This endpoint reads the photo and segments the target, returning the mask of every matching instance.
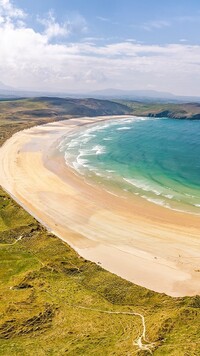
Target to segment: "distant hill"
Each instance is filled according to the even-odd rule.
[[[167,103],[152,101],[151,102],[141,101],[124,100],[120,99],[115,101],[90,98],[81,99],[71,98],[43,97],[38,97],[40,98],[11,99],[0,99],[0,111],[2,116],[6,115],[7,119],[12,120],[22,120],[27,119],[35,121],[38,123],[44,123],[45,120],[49,120],[54,121],[66,119],[70,117],[78,117],[87,116],[91,117],[109,115],[127,115],[151,117],[166,117],[176,119],[187,119],[200,120],[200,103]]]
[[[0,98],[17,98],[50,97],[65,98],[84,99],[91,98],[109,100],[118,99],[131,100],[143,102],[151,102],[153,101],[163,103],[175,103],[200,102],[200,97],[188,96],[181,96],[172,94],[172,93],[153,90],[127,90],[111,88],[101,90],[97,90],[89,92],[69,92],[67,88],[65,92],[32,91],[17,89],[10,87],[6,85],[0,81]]]
[[[119,99],[135,100],[142,101],[149,101],[170,102],[200,102],[200,97],[186,96],[180,96],[172,94],[168,92],[163,92],[152,90],[126,90],[114,89],[110,88],[112,89],[107,89],[103,90],[93,91],[88,94],[89,95],[96,98]]]
[[[160,92],[153,90],[130,90],[110,89],[104,89],[106,90],[101,90],[90,92],[90,95],[93,96],[99,96],[114,97],[118,97],[145,98],[158,98],[165,99],[167,98],[172,99],[176,98],[176,96],[170,93],[166,92]]]
[[[148,103],[147,102],[143,102],[127,100],[118,100],[117,102],[122,103],[120,104],[126,105],[132,110],[132,114],[136,116],[155,117],[166,117],[176,119],[181,119],[200,120],[200,103],[191,103],[193,102],[185,103],[165,103],[157,102],[153,101]]]
[[[0,80],[0,91],[4,91],[7,90],[5,91],[13,90],[13,88],[10,88],[12,87],[6,85],[2,82]]]
[[[4,84],[4,83],[0,81],[0,100],[3,99],[7,99],[5,98],[9,99],[16,98],[20,96],[22,95],[17,94],[16,90],[13,88],[9,86]]]
[[[122,103],[113,102],[108,100],[102,100],[90,98],[84,99],[75,99],[71,98],[63,99],[65,98],[47,97],[43,97],[39,98],[31,99],[36,102],[43,102],[47,104],[49,108],[53,109],[60,115],[86,116],[92,116],[115,115],[124,115],[132,113],[132,109],[126,105]]]
[[[122,103],[113,102],[108,100],[88,99],[80,99],[48,97],[42,97],[38,98],[12,99],[0,99],[0,110],[2,117],[6,116],[7,120],[26,120],[28,119],[33,121],[37,120],[37,123],[44,123],[44,120],[49,120],[54,121],[66,119],[70,117],[80,117],[85,116],[92,117],[96,116],[113,115],[127,115],[132,113],[132,108]]]

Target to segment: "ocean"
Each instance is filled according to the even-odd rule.
[[[128,199],[136,195],[148,201],[166,208],[193,214],[200,214],[200,120],[182,120],[163,118],[130,117],[128,118],[111,120],[85,126],[67,135],[59,144],[58,148],[65,158],[66,164],[74,170],[77,174],[82,175],[88,184],[97,184],[110,193]]]

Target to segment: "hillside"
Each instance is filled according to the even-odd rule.
[[[196,120],[200,119],[200,104],[198,103],[185,103],[179,104],[165,103],[154,103],[156,102],[149,103],[143,102],[129,101],[119,100],[121,101],[117,101],[117,102],[127,106],[131,109],[132,114],[137,116],[160,117],[165,117],[177,119],[191,119]]]
[[[24,99],[0,100],[0,139],[6,139],[10,134],[10,130],[16,132],[23,128],[30,126],[32,126],[54,121],[67,119],[71,117],[91,116],[116,115],[121,115],[130,114],[133,110],[126,105],[105,100],[89,99],[69,99],[55,98],[41,97],[43,98]]]
[[[110,115],[119,115],[128,114],[132,111],[128,106],[120,103],[112,102],[108,100],[88,99],[54,98],[44,97],[39,98],[27,99],[10,100],[4,101],[6,100],[0,100],[0,115],[7,114],[7,119],[11,118],[14,113],[15,118],[21,119],[25,119],[29,117],[46,118],[51,117],[55,119],[63,119],[67,116],[87,116]]]
[[[31,118],[35,120],[39,124],[47,120],[53,121],[62,120],[70,117],[93,116],[116,115],[130,115],[154,117],[167,117],[177,119],[200,119],[200,103],[185,103],[181,104],[163,103],[157,103],[153,102],[151,103],[134,101],[120,100],[114,100],[116,101],[94,99],[90,98],[86,99],[59,98],[47,97],[40,97],[42,98],[22,99],[8,99],[6,100],[2,98],[0,101],[0,118],[2,119],[6,116],[6,121],[19,122],[23,122]]]
[[[194,356],[200,354],[200,297],[172,298],[162,294],[155,293],[126,281],[104,270],[100,266],[81,258],[66,244],[50,233],[11,199],[4,191],[0,189],[0,311],[1,315],[0,324],[0,355],[4,356],[39,355],[67,355],[72,356],[89,355],[108,356],[149,355],[152,349],[155,356]],[[83,108],[86,115],[96,112],[105,114],[105,110],[110,110],[110,114],[119,114],[118,110],[125,111],[136,110],[126,104],[98,101],[91,99],[78,101],[43,98],[39,99],[0,102],[0,146],[16,131],[39,124],[55,120],[66,119],[73,115],[74,110],[81,115]],[[141,317],[135,313],[141,314],[144,318],[146,329],[146,341],[142,338],[143,328]],[[141,336],[142,349],[139,349],[140,341]]]

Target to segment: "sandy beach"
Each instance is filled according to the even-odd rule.
[[[73,119],[39,126],[17,133],[0,148],[0,184],[14,199],[56,235],[65,241],[77,251],[83,257],[99,264],[106,269],[134,283],[158,292],[163,292],[172,296],[196,295],[200,293],[200,218],[194,215],[173,211],[146,201],[136,196],[127,200],[113,195],[97,186],[86,183],[83,176],[78,176],[66,165],[62,156],[55,149],[60,138],[73,130],[80,129],[80,125],[89,125],[95,122],[112,119],[116,117],[98,117],[90,118]]]

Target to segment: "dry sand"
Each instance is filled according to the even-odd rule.
[[[200,220],[198,216],[177,212],[155,205],[137,197],[126,200],[110,194],[97,186],[87,184],[82,176],[78,176],[66,166],[61,155],[55,153],[55,146],[60,138],[72,130],[80,129],[80,125],[87,125],[98,121],[107,120],[114,117],[74,119],[40,126],[19,132],[6,142],[0,150],[0,184],[20,204],[54,233],[68,243],[82,256],[101,265],[106,269],[137,284],[158,292],[163,292],[172,296],[196,295],[200,293]]]

